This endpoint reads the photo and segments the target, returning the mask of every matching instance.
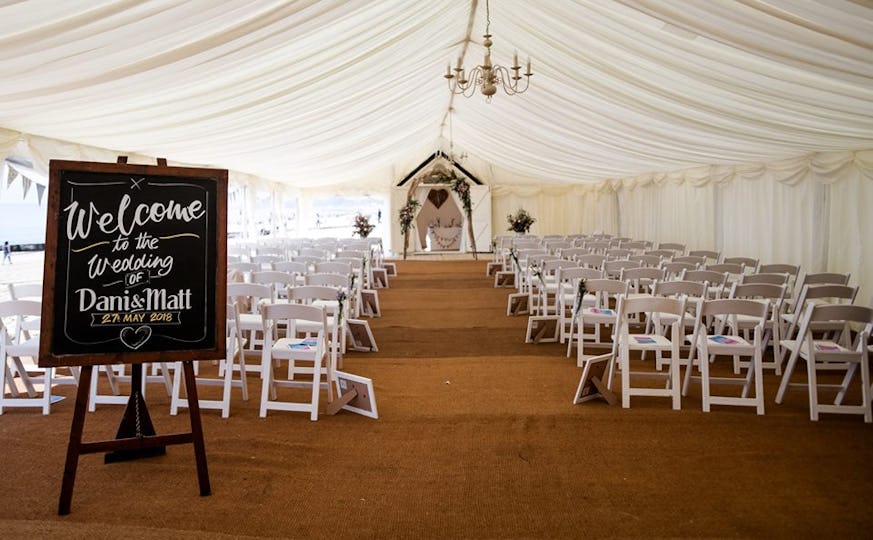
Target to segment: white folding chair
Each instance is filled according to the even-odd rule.
[[[322,368],[326,365],[327,371],[326,384],[329,402],[333,400],[332,382],[334,375],[329,356],[327,338],[328,329],[324,307],[290,303],[288,304],[270,304],[263,307],[262,314],[265,342],[262,354],[262,386],[260,410],[260,417],[266,417],[268,410],[279,410],[310,413],[310,420],[314,421],[318,419],[320,391],[323,385],[321,381]],[[277,380],[272,366],[275,361],[287,361],[291,362],[306,361],[312,363],[311,380]],[[284,401],[279,399],[277,387],[311,388],[309,399],[305,401]],[[280,332],[280,327],[284,328],[286,333],[283,337]],[[300,332],[306,333],[305,337],[297,337]],[[305,331],[298,327],[305,323]]]
[[[602,278],[600,279],[588,279],[585,283],[585,295],[580,298],[577,293],[577,300],[574,304],[574,313],[568,334],[567,358],[571,356],[573,342],[576,341],[577,349],[577,361],[584,356],[583,350],[585,341],[589,341],[591,346],[602,346],[606,343],[602,337],[602,326],[611,325],[614,333],[615,308],[611,307],[610,300],[622,297],[628,293],[628,284],[624,281]],[[585,333],[585,324],[592,328],[591,332]]]
[[[696,326],[691,342],[698,351],[696,364],[699,368],[702,392],[702,407],[704,412],[710,412],[711,405],[754,406],[758,415],[765,413],[763,386],[763,346],[764,326],[769,317],[769,302],[747,299],[726,299],[708,300],[698,299]],[[747,371],[745,377],[712,377],[711,372],[711,363],[720,356],[731,356],[736,366],[738,357],[748,357],[749,361],[745,365]],[[723,385],[742,385],[741,395],[712,395],[712,383]],[[693,375],[694,361],[686,369],[682,395],[687,395],[691,379],[698,378]],[[709,333],[707,323],[709,319],[728,323],[718,325],[722,328],[713,333]],[[751,341],[741,335],[743,331],[752,328],[753,337]],[[749,392],[754,387],[754,395],[750,397]],[[725,333],[725,328],[732,331]],[[742,316],[742,324],[738,319]]]
[[[50,367],[42,368],[38,367],[39,347],[38,327],[33,325],[33,321],[38,321],[41,314],[41,303],[33,300],[13,300],[0,303],[0,360],[3,364],[0,372],[0,415],[5,407],[40,407],[44,415],[49,414],[53,398],[51,392],[53,384],[58,384],[54,379],[54,368]],[[30,331],[34,333],[27,338],[24,334],[23,323],[27,320],[31,322]],[[42,396],[38,397],[37,385],[42,384]]]
[[[651,296],[632,298],[620,297],[618,303],[618,326],[615,338],[618,342],[618,356],[621,373],[622,406],[629,409],[631,396],[654,396],[671,398],[673,410],[681,409],[680,346],[684,339],[684,333],[681,321],[685,313],[685,298],[668,298]],[[669,353],[669,370],[667,374],[654,370],[647,371],[631,370],[630,355],[631,351],[647,351]],[[659,314],[671,315],[674,321],[669,327],[670,331],[669,339],[666,335],[655,333],[640,334],[631,333],[630,328],[635,316],[655,317],[654,329],[661,327],[657,320]],[[632,386],[633,382],[639,379],[653,379],[665,379],[665,386],[661,388],[649,386]],[[614,375],[614,362],[610,367],[609,384],[611,389]]]
[[[212,378],[197,376],[196,381],[197,386],[222,386],[222,397],[218,400],[214,400],[199,398],[198,402],[201,409],[216,409],[221,411],[222,418],[229,418],[230,412],[231,388],[241,388],[243,401],[248,401],[248,394],[245,359],[244,354],[244,342],[239,322],[239,315],[234,304],[227,304],[226,341],[226,355],[218,367],[219,378]],[[170,411],[170,415],[176,415],[179,408],[189,407],[187,399],[181,396],[182,377],[184,377],[181,362],[177,362],[174,371]],[[234,375],[237,371],[240,375],[239,380],[234,380]]]
[[[804,313],[797,339],[782,341],[783,348],[791,353],[777,393],[776,403],[781,405],[787,388],[807,388],[809,396],[810,420],[817,421],[820,413],[862,414],[866,423],[873,423],[873,411],[871,407],[871,395],[869,365],[869,341],[873,327],[873,308],[854,305],[809,303]],[[815,339],[816,323],[839,324],[844,326],[838,340]],[[861,372],[861,403],[856,405],[847,405],[843,403],[858,368]],[[799,358],[807,362],[807,381],[803,383],[792,383],[791,378]],[[820,382],[819,371],[843,371],[844,375],[840,383],[830,384]],[[836,396],[832,404],[820,403],[819,390],[836,390]],[[852,340],[852,325],[862,325],[861,329]]]

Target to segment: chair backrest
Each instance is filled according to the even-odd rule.
[[[663,281],[665,277],[665,272],[662,268],[642,267],[636,267],[634,268],[625,268],[621,270],[619,280],[629,282],[629,290],[637,292],[647,292],[647,287],[657,281]]]
[[[699,305],[698,317],[703,318],[719,315],[743,315],[753,317],[760,319],[761,324],[767,320],[768,314],[768,307],[767,303],[745,298],[732,298],[728,299],[724,299],[702,300]],[[739,326],[733,325],[736,330]]]
[[[236,270],[244,274],[250,274],[257,271],[261,270],[261,265],[251,262],[237,262],[235,263],[228,263],[227,266],[228,271]]]
[[[552,259],[544,261],[541,267],[544,275],[556,275],[560,269],[576,267],[579,267],[578,263],[574,261],[570,261],[563,259]]]
[[[724,263],[706,264],[705,269],[707,270],[739,276],[745,272],[745,267],[743,263]]]
[[[770,264],[761,264],[758,269],[758,273],[778,273],[785,274],[796,279],[800,271],[800,266],[780,263],[774,263]]]
[[[33,320],[38,320],[41,315],[42,305],[40,301],[30,300],[10,300],[8,301],[0,302],[0,340],[7,340],[12,343],[18,343],[23,330],[23,323],[26,318]],[[36,331],[37,327],[33,324],[29,324],[26,329],[30,332]],[[12,321],[12,327],[8,328],[3,321],[4,318]],[[5,391],[5,388],[0,388],[0,391]]]
[[[569,248],[560,250],[560,254],[561,258],[568,260],[576,260],[580,256],[589,254],[589,251],[585,248],[571,247],[573,248]]]
[[[342,288],[348,287],[350,282],[350,274],[320,273],[310,273],[305,276],[305,285],[324,286]]]
[[[848,285],[851,275],[848,273],[844,274],[840,273],[824,272],[820,273],[804,274],[799,283],[798,288],[801,288],[806,285],[833,284]]]
[[[608,240],[593,240],[585,242],[584,247],[590,250],[594,253],[605,254],[608,249],[612,246]]]
[[[589,254],[579,256],[575,259],[580,265],[584,267],[595,268],[601,270],[603,269],[603,266],[606,260],[606,256],[602,254],[589,253]]]
[[[668,242],[664,243],[658,243],[658,250],[669,250],[676,255],[681,255],[685,253],[686,248],[685,244],[679,243],[673,243]]]
[[[644,314],[668,314],[676,316],[675,324],[679,334],[671,339],[682,341],[682,336],[684,325],[680,323],[684,318],[686,306],[686,297],[641,296],[635,297],[621,296],[618,301],[618,311],[619,333],[626,335],[628,331],[629,316]]]
[[[287,291],[289,302],[294,303],[310,304],[314,301],[319,300],[337,300],[337,296],[339,291],[336,287],[316,285],[305,285],[289,287]]]
[[[709,270],[686,270],[681,274],[680,279],[685,281],[708,282],[711,287],[723,287],[727,284],[728,274],[724,272],[720,272]]]
[[[738,283],[745,284],[759,284],[788,285],[789,275],[782,273],[756,273],[754,274],[745,274],[741,275]]]
[[[629,255],[628,260],[637,262],[643,267],[660,267],[663,259],[659,256],[655,255]]]
[[[309,269],[306,263],[298,261],[280,261],[273,264],[274,270],[277,271],[286,272],[295,275],[303,275],[307,273]]]
[[[663,258],[663,260],[671,260],[677,254],[673,250],[665,249],[656,249],[652,250],[647,250],[642,254],[649,255],[654,255],[659,256]]]
[[[698,270],[699,266],[694,264],[687,263],[662,262],[661,266],[665,271],[665,279],[670,280],[680,279],[683,273],[687,271],[694,271]]]
[[[634,253],[631,249],[611,248],[606,251],[606,255],[609,260],[624,260]]]
[[[326,261],[328,262],[315,262],[315,273],[328,273],[339,274],[347,276],[352,273],[352,268],[351,264],[344,262]]]
[[[606,278],[601,278],[599,279],[586,279],[586,289],[590,294],[604,293],[607,295],[627,295],[629,287],[627,282],[619,280]]]
[[[725,257],[722,262],[724,264],[740,264],[743,266],[744,272],[753,273],[758,272],[759,261],[758,259],[747,257]]]
[[[687,256],[677,256],[672,258],[671,262],[678,263],[687,263],[694,264],[700,267],[707,263],[707,257],[686,255]]]
[[[829,284],[822,284],[820,285],[805,285],[798,298],[798,305],[803,306],[811,299],[828,299],[834,301],[829,303],[834,303],[853,304],[857,295],[859,288],[856,286]],[[800,308],[805,310],[805,307]]]
[[[602,271],[595,268],[590,268],[574,266],[575,267],[560,268],[556,276],[559,281],[572,281],[574,282],[579,279],[591,280],[594,279],[602,279],[603,277]]]
[[[640,263],[636,261],[624,260],[607,260],[603,266],[604,276],[617,278],[620,277],[622,270],[630,268],[640,268]]]
[[[273,292],[273,301],[284,295],[284,291],[288,286],[296,284],[296,276],[292,273],[277,271],[261,271],[252,273],[251,278],[251,283],[264,284],[270,286]]]
[[[283,260],[283,257],[276,255],[256,255],[252,257],[252,263],[253,263],[259,266],[259,269],[272,269],[274,263]]]
[[[642,252],[651,247],[651,243],[646,241],[623,241],[620,245],[621,248],[631,250],[635,252]]]
[[[227,283],[227,298],[232,303],[236,303],[239,307],[240,312],[257,313],[259,312],[261,301],[272,302],[274,299],[274,292],[273,288],[265,284],[251,283]]]
[[[278,327],[285,326],[288,336],[294,336],[296,332],[297,321],[306,321],[312,323],[319,323],[321,327],[317,334],[322,340],[326,340],[328,327],[325,307],[296,303],[288,304],[271,304],[263,307],[262,316],[265,336],[274,336]],[[326,351],[326,342],[320,342],[321,351]]]
[[[786,294],[787,288],[786,284],[756,283],[734,283],[728,297],[730,299],[758,299],[767,300],[768,305],[768,313],[774,322],[778,321]]]
[[[33,283],[9,283],[8,286],[9,295],[12,300],[37,300],[41,301],[43,288],[41,282],[35,282]]]
[[[722,253],[720,251],[708,250],[692,250],[688,251],[688,256],[693,256],[704,257],[707,261],[707,263],[710,259],[713,263],[717,263],[721,262]]]
[[[652,294],[656,296],[665,296],[672,297],[685,296],[693,298],[701,298],[706,296],[708,286],[708,282],[704,281],[700,282],[692,281],[672,280],[674,281],[659,281],[655,283]]]
[[[812,356],[829,356],[821,360],[838,360],[847,353],[829,353],[817,350],[813,343],[813,331],[817,324],[833,325],[842,323],[844,330],[842,334],[842,340],[846,348],[854,349],[855,353],[862,355],[865,360],[868,353],[870,336],[873,331],[873,308],[859,305],[825,304],[816,304],[812,303],[807,306],[803,314],[798,335],[799,339],[806,339],[809,344],[808,350]],[[852,325],[864,326],[858,333],[853,343],[850,343],[850,329]]]

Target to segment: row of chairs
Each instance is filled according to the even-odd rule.
[[[218,385],[223,387],[220,399],[200,399],[201,408],[220,410],[224,418],[230,415],[231,388],[241,388],[243,400],[248,400],[248,373],[261,373],[263,386],[261,416],[271,409],[309,411],[314,421],[318,410],[317,393],[326,388],[330,400],[334,390],[320,378],[324,375],[329,383],[345,349],[346,323],[350,316],[348,280],[329,285],[290,285],[277,294],[277,284],[228,283],[227,357],[208,369],[217,371],[218,377],[205,377],[200,374],[201,362],[195,363],[199,386]],[[54,368],[40,368],[36,364],[39,352],[39,329],[42,289],[41,283],[10,285],[10,295],[14,300],[0,303],[0,358],[4,362],[0,374],[0,415],[5,407],[41,407],[44,414],[49,414],[51,405],[61,398],[51,395],[52,387],[61,384],[78,384],[78,370],[72,367],[70,376],[59,376]],[[100,366],[93,371],[89,408],[92,412],[98,404],[127,403],[127,398],[120,390],[120,383],[129,383],[131,378],[124,365]],[[142,389],[144,394],[149,383],[161,383],[170,397],[171,414],[175,414],[188,403],[181,395],[181,365],[154,363],[147,366]],[[302,386],[313,387],[313,397],[299,404],[290,404],[276,399],[278,386]],[[271,366],[279,361],[290,361],[287,380],[277,379]],[[317,364],[315,368],[295,365],[294,359]],[[246,351],[259,360],[254,365],[246,364]],[[111,392],[103,393],[98,382],[103,377]],[[296,330],[307,330],[307,335],[297,336]],[[250,289],[257,289],[258,296],[253,296]],[[300,380],[301,373],[310,381]]]
[[[621,295],[615,310],[583,310],[579,315],[580,325],[589,322],[611,324],[615,330],[610,353],[585,356],[580,343],[578,363],[583,369],[583,377],[574,397],[574,404],[591,399],[597,394],[585,393],[587,375],[593,363],[608,362],[605,393],[612,391],[616,365],[621,374],[621,398],[623,407],[629,407],[633,396],[657,396],[670,398],[673,409],[680,409],[682,396],[687,396],[691,380],[700,380],[703,410],[708,413],[713,405],[752,406],[759,415],[765,412],[763,385],[763,345],[768,312],[767,303],[749,299],[697,299],[693,333],[686,332],[683,321],[687,313],[687,297],[670,298],[647,295],[633,297]],[[808,391],[810,420],[818,420],[820,413],[861,414],[866,422],[873,422],[869,368],[870,337],[873,330],[873,307],[850,305],[809,303],[803,312],[797,337],[780,341],[791,354],[776,397],[777,404],[782,402],[787,388],[802,388]],[[745,373],[738,376],[712,376],[712,364],[721,357],[735,361],[745,356]],[[657,354],[668,368],[667,373],[644,361],[631,363],[632,351]],[[858,371],[860,371],[860,396],[857,403],[847,404],[845,400]],[[799,360],[806,361],[808,379],[804,382],[791,382]],[[822,371],[843,373],[838,383],[822,383],[818,375]],[[723,385],[741,386],[741,390],[730,394],[716,393],[714,389]],[[832,402],[823,403],[820,395],[823,390],[830,390],[834,395]],[[664,385],[637,384],[638,379],[661,379]],[[684,359],[679,350],[685,341],[691,354]],[[652,323],[641,331],[640,318]],[[831,335],[820,336],[821,331],[831,331]],[[853,332],[853,325],[860,326],[860,331]],[[684,379],[680,373],[685,366]]]

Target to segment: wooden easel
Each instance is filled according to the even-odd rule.
[[[157,166],[128,165],[126,156],[119,156],[115,164],[51,160],[50,165],[50,186],[42,310],[43,331],[40,335],[39,365],[43,367],[80,366],[81,370],[72,420],[58,507],[59,516],[69,514],[80,455],[105,452],[105,464],[166,454],[166,445],[193,443],[201,497],[211,492],[193,363],[195,359],[216,359],[225,357],[226,226],[227,170],[169,167],[165,158],[157,158]],[[143,188],[143,181],[145,186],[171,186],[190,199],[190,207],[179,210],[191,219],[180,220],[185,223],[203,220],[196,233],[181,228],[182,236],[197,239],[202,259],[197,260],[208,272],[194,276],[179,273],[174,284],[188,283],[186,302],[202,302],[202,320],[192,316],[188,326],[183,325],[181,315],[174,335],[162,338],[179,340],[189,348],[172,347],[140,348],[152,335],[151,327],[135,319],[116,324],[115,320],[143,310],[124,308],[115,313],[86,309],[72,310],[68,301],[76,282],[88,283],[95,278],[82,271],[84,258],[71,248],[72,237],[59,218],[69,203],[62,203],[63,196],[75,201],[72,186],[87,194],[76,203],[92,204],[98,200],[110,205],[133,200]],[[156,435],[142,392],[144,362],[181,362],[185,379],[191,426],[190,432]],[[131,393],[114,440],[83,442],[83,430],[95,365],[131,364]],[[178,232],[145,220],[117,237],[121,251],[130,250],[128,238],[135,231],[147,239]],[[134,272],[103,286],[127,289],[143,280],[143,274]],[[115,231],[102,231],[103,237],[89,248],[113,243]],[[173,308],[162,307],[152,314],[173,316]],[[91,318],[102,314],[107,320],[95,326]],[[95,334],[107,335],[107,327],[112,339],[92,339]],[[85,228],[76,233],[86,237],[93,229]],[[116,181],[118,176],[128,177],[130,183]],[[146,249],[159,249],[156,239]],[[152,319],[155,325],[167,319]]]
[[[193,443],[198,478],[201,496],[209,496],[211,492],[199,406],[192,361],[182,361],[184,373],[192,432],[163,435],[156,435],[141,392],[143,364],[132,364],[131,394],[115,440],[82,442],[84,422],[88,403],[93,365],[82,366],[72,421],[58,509],[58,515],[66,515],[70,513],[73,490],[77,471],[79,455],[106,452],[105,463],[145,458],[165,454],[165,445]]]

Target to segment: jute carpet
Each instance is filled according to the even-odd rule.
[[[12,410],[0,417],[0,537],[143,538],[259,537],[380,538],[790,537],[869,537],[873,522],[868,503],[873,489],[873,428],[858,417],[824,416],[820,423],[809,422],[805,393],[793,392],[780,407],[773,403],[777,378],[767,374],[767,415],[757,417],[752,409],[717,407],[710,414],[701,413],[699,390],[693,390],[680,411],[672,411],[666,399],[634,399],[631,410],[596,402],[572,406],[571,398],[581,372],[557,344],[524,344],[526,318],[505,316],[507,289],[494,289],[481,261],[399,261],[399,275],[379,294],[384,316],[370,321],[380,352],[347,354],[344,370],[373,378],[380,417],[377,421],[345,412],[310,422],[305,414],[273,412],[264,420],[257,416],[260,388],[251,383],[252,399],[246,404],[235,394],[231,418],[224,420],[214,411],[203,411],[213,495],[199,498],[191,446],[170,446],[166,456],[104,466],[99,455],[82,456],[71,515],[58,518],[56,511],[73,398],[58,403],[47,418],[35,410]],[[187,428],[188,415],[168,416],[168,400],[159,386],[152,386],[147,400],[157,429],[162,434]],[[86,418],[86,440],[112,438],[122,413],[119,406],[103,406]],[[59,390],[72,397],[72,387]]]

